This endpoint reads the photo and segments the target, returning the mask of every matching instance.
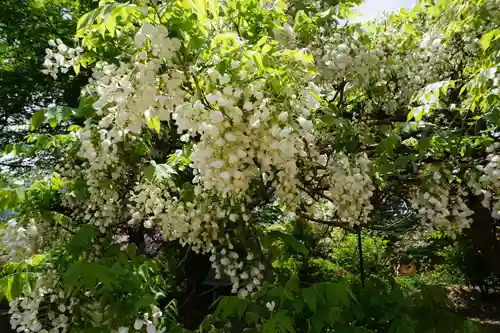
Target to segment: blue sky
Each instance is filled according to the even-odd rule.
[[[385,11],[390,12],[394,11],[400,8],[411,8],[415,4],[416,0],[366,0],[358,9],[362,15],[361,20],[367,20],[372,19],[383,14]]]

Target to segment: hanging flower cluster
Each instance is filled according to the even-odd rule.
[[[42,333],[57,332],[68,332],[72,320],[74,309],[77,304],[77,299],[72,297],[68,300],[65,296],[64,292],[59,286],[57,280],[46,276],[37,280],[32,292],[26,296],[17,298],[11,302],[9,312],[11,315],[10,323],[12,328],[19,332],[34,333],[38,332]],[[42,302],[46,303],[45,308],[42,314],[40,306]]]
[[[72,68],[79,65],[79,64],[83,50],[80,46],[73,48],[67,46],[59,39],[54,40],[49,40],[49,45],[51,48],[46,48],[46,53],[45,60],[43,64],[45,68],[41,71],[45,74],[51,75],[55,79],[57,78],[57,74],[60,72],[64,74],[68,72]]]
[[[135,205],[129,204],[128,205],[131,218],[128,223],[130,225],[134,225],[143,221],[144,228],[151,229],[159,222],[158,219],[161,219],[162,214],[165,210],[170,198],[165,189],[152,183],[140,183],[138,182],[131,193],[129,200],[130,202],[135,203]]]
[[[448,77],[454,68],[464,59],[462,50],[455,50],[454,46],[444,44],[444,35],[439,32],[427,32],[421,38],[420,47],[414,45],[416,37],[408,34],[398,26],[393,26],[387,21],[376,23],[375,31],[365,31],[359,26],[352,26],[345,28],[338,28],[333,32],[329,29],[317,35],[308,46],[312,51],[316,58],[320,84],[331,91],[344,90],[344,97],[350,92],[364,91],[369,98],[365,100],[363,110],[358,110],[355,118],[361,118],[361,123],[365,123],[369,114],[382,112],[388,115],[393,115],[401,111],[406,112],[413,94],[426,85],[440,80],[444,77]],[[405,49],[401,45],[412,45],[413,47]],[[360,133],[366,130],[366,126],[359,130]]]
[[[318,36],[318,41],[310,46],[314,51],[316,58],[318,69],[324,79],[326,84],[338,85],[345,81],[351,84],[355,84],[361,80],[366,80],[376,69],[380,63],[380,59],[384,54],[381,49],[371,50],[359,40],[354,38],[351,33],[347,32],[343,33],[339,28],[339,31],[332,34],[333,35]]]
[[[215,68],[209,68],[204,76],[208,91],[202,98],[182,105],[172,114],[180,133],[186,132],[184,139],[200,135],[193,149],[192,159],[196,174],[194,182],[201,185],[204,190],[213,190],[224,198],[240,198],[245,196],[252,180],[264,173],[275,179],[279,197],[293,206],[296,194],[297,156],[305,154],[305,145],[313,142],[313,125],[307,118],[311,109],[318,105],[307,89],[303,91],[283,91],[287,97],[280,96],[280,100],[269,94],[266,80],[274,79],[272,75],[259,75],[257,65],[253,58],[240,56],[239,60],[233,59],[230,67],[225,73],[221,73]]]
[[[487,164],[484,166],[478,166],[478,168],[483,174],[479,177],[476,189],[477,195],[483,195],[483,205],[487,208],[491,210],[491,214],[493,218],[500,218],[500,155],[493,153],[500,145],[500,143],[496,143],[487,148],[487,152],[490,152],[487,157]]]
[[[168,31],[164,26],[160,25],[155,26],[146,22],[137,33],[134,39],[136,50],[136,54],[131,62],[120,62],[119,66],[108,64],[104,62],[97,64],[93,77],[93,89],[100,98],[92,105],[102,117],[99,126],[104,129],[112,127],[109,134],[113,138],[117,138],[129,133],[139,135],[143,127],[146,127],[153,117],[161,121],[170,120],[170,114],[176,106],[182,103],[185,93],[179,89],[183,81],[183,73],[175,69],[172,59],[180,46],[180,41],[175,38],[168,38]],[[163,65],[167,66],[167,70],[160,73],[160,69]]]
[[[412,208],[416,210],[421,218],[421,228],[424,234],[431,233],[436,230],[443,229],[452,236],[458,234],[465,228],[469,227],[472,222],[473,211],[468,207],[463,198],[467,196],[467,192],[462,188],[454,189],[445,183],[440,172],[436,171],[428,182],[428,187],[425,191],[416,187],[410,200]]]
[[[222,220],[227,219],[229,214],[227,210],[213,202],[200,200],[199,202],[185,202],[171,200],[165,208],[165,213],[161,215],[165,237],[169,240],[179,240],[182,245],[189,245],[195,251],[207,252],[213,248],[214,242],[219,239],[219,227],[223,226]]]
[[[133,324],[133,331],[137,332],[156,333],[162,333],[166,331],[166,326],[158,330],[163,313],[160,308],[155,305],[151,305],[151,309],[150,313],[145,313],[142,319],[136,319]],[[129,333],[129,327],[121,327],[117,329],[117,333]]]
[[[3,248],[8,252],[2,255],[2,259],[8,262],[16,262],[24,259],[36,253],[36,245],[39,232],[35,223],[31,223],[25,228],[15,219],[10,219],[7,223],[6,229],[1,232]]]
[[[253,254],[249,253],[247,254],[246,258],[240,258],[239,254],[231,248],[234,246],[229,242],[229,251],[224,248],[219,251],[214,248],[211,255],[210,260],[216,273],[216,278],[220,279],[224,276],[229,277],[232,285],[232,292],[243,298],[247,297],[250,294],[259,290],[263,282],[265,266],[261,263],[255,263]]]
[[[370,176],[371,170],[371,162],[364,154],[353,160],[349,159],[345,154],[337,153],[326,166],[328,175],[327,182],[329,188],[325,193],[328,198],[328,206],[329,210],[328,215],[332,216],[337,215],[340,220],[351,226],[367,223],[373,207],[371,203],[371,198],[375,189],[373,182]]]

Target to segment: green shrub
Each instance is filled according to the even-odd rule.
[[[345,269],[329,260],[320,258],[311,258],[302,268],[300,271],[300,275],[301,281],[304,281],[305,279],[310,282],[333,282],[341,280],[347,273]]]
[[[346,278],[333,283],[317,283],[301,288],[297,277],[293,276],[284,286],[266,286],[258,293],[247,299],[242,299],[235,296],[221,298],[213,315],[206,318],[202,325],[202,329],[208,329],[212,332],[324,332],[363,333],[376,332],[391,332],[397,333],[414,332],[423,333],[438,332],[442,333],[479,332],[479,327],[462,319],[453,313],[450,302],[444,289],[437,287],[425,287],[412,293],[406,293],[396,282],[389,283],[376,279],[370,279],[363,288],[358,282],[349,282]]]
[[[386,276],[392,274],[392,269],[390,263],[390,258],[386,255],[387,241],[379,236],[368,234],[362,234],[362,245],[364,266],[364,270],[367,275],[371,275]],[[344,236],[338,236],[335,243],[329,256],[330,260],[336,263],[336,264],[352,274],[359,275],[360,271],[358,249],[358,242],[357,235],[349,234]]]

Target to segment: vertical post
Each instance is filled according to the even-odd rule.
[[[361,233],[362,229],[361,225],[357,227],[358,245],[359,265],[360,271],[360,275],[361,281],[363,288],[365,285],[365,278],[364,265],[363,256],[362,241],[362,237]]]

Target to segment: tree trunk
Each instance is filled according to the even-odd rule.
[[[474,212],[473,217],[473,222],[470,228],[466,232],[471,239],[473,246],[479,250],[483,256],[484,263],[489,269],[493,273],[500,278],[500,246],[496,237],[494,220],[491,216],[490,211],[481,204],[482,198],[471,195],[469,197],[469,206]]]

